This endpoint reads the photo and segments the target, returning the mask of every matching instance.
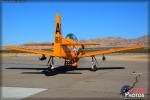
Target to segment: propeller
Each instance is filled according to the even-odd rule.
[[[82,47],[83,50],[85,48],[83,44]]]
[[[78,52],[77,53],[78,56],[80,53],[82,54],[86,53],[85,52],[83,48],[79,48]]]
[[[81,54],[79,53],[84,54],[85,53],[84,49],[85,49],[84,45],[81,45],[82,48],[79,48],[78,53],[77,51],[77,55]]]

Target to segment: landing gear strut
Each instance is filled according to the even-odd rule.
[[[91,63],[92,61],[91,71],[96,71],[97,69],[96,64],[98,63],[95,57],[96,56],[92,56],[92,60]]]
[[[54,69],[54,57],[52,56],[51,55],[47,63],[48,67],[49,72],[50,71]]]

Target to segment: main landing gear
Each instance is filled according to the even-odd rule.
[[[97,66],[96,66],[98,63],[95,57],[96,56],[92,56],[92,60],[91,63],[92,61],[91,71],[96,71],[97,70]]]
[[[48,70],[51,71],[54,69],[54,57],[52,56],[51,55],[47,63],[48,67]]]

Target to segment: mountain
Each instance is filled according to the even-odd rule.
[[[133,38],[131,39],[130,37],[130,39],[118,37],[116,38],[117,37],[112,37],[98,38],[85,40],[81,40],[78,42],[83,43],[97,43],[101,45],[94,45],[88,46],[90,45],[84,47],[88,48],[91,47],[92,47],[96,48],[94,47],[124,47],[134,45],[143,45],[147,47],[149,46],[147,45],[150,45],[149,39],[150,41],[150,35],[145,35],[147,36],[142,36],[137,38]],[[27,46],[25,45],[36,44],[36,42],[31,42],[29,43],[24,44],[22,45],[18,45],[21,47],[26,47],[30,49],[47,49],[51,47],[49,46]],[[53,44],[50,42],[45,42],[43,43],[39,43],[42,44]],[[0,49],[4,49],[3,47]]]
[[[95,46],[98,47],[124,47],[134,45],[143,45],[147,47],[148,45],[149,43],[150,45],[149,39],[150,41],[150,35],[146,35],[148,36],[144,36],[136,38],[129,39],[125,38],[117,37],[118,38],[112,37],[99,38],[87,40],[80,40],[81,43],[99,43],[100,45]],[[94,46],[89,46],[92,47],[96,47]]]

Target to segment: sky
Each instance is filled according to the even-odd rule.
[[[11,45],[17,45],[30,42],[53,42],[54,38],[55,18],[56,14],[60,14],[61,16],[62,29],[62,33],[65,37],[68,33],[73,33],[77,36],[79,40],[84,39],[90,39],[108,37],[116,37],[131,38],[135,38],[149,34],[148,33],[148,3],[146,2],[25,2],[23,3],[2,3],[2,46]]]

